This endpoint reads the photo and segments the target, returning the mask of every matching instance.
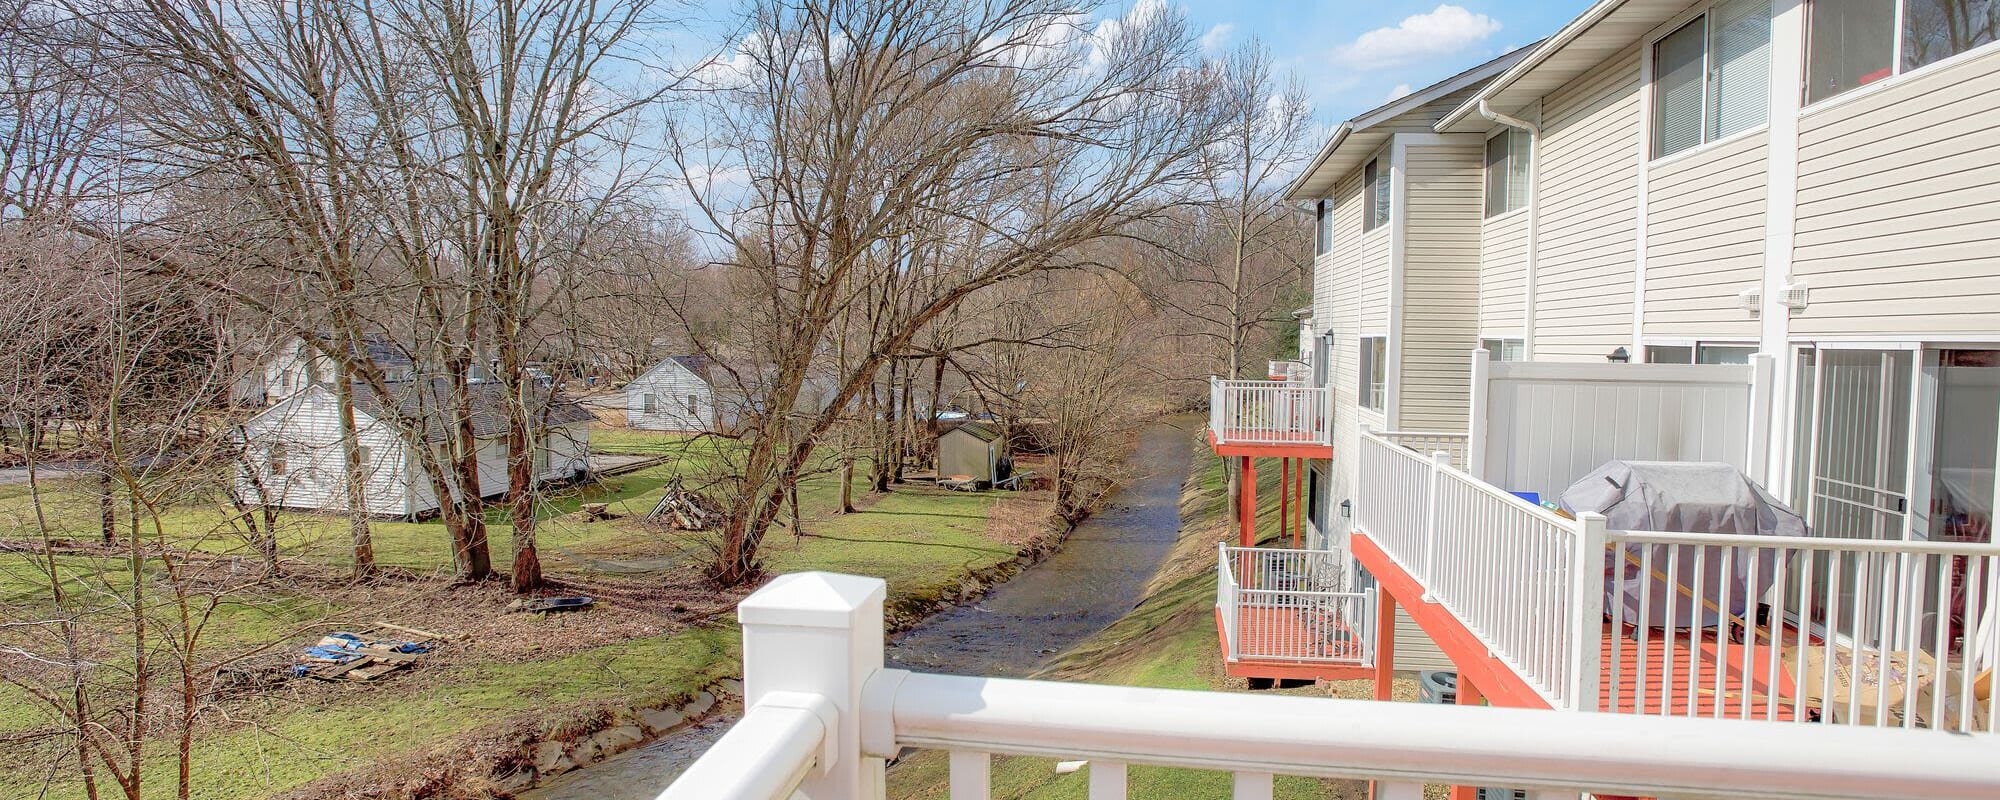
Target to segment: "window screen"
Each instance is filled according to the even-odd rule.
[[[1653,151],[1655,157],[1670,155],[1700,144],[1703,133],[1703,91],[1705,18],[1698,18],[1658,41],[1654,46],[1654,120]]]
[[[1896,0],[1815,0],[1807,6],[1809,17],[1806,71],[1806,102],[1813,103],[1891,75],[1895,37]]]
[[[1647,363],[1676,364],[1693,364],[1693,347],[1677,345],[1647,345],[1645,351]]]
[[[1512,362],[1525,360],[1524,345],[1524,340],[1517,338],[1488,338],[1481,340],[1481,348],[1486,350],[1490,361]]]
[[[1768,118],[1770,67],[1771,0],[1729,0],[1715,6],[1710,13],[1710,87],[1708,91],[1707,140],[1719,139],[1763,124]]]
[[[1365,408],[1381,412],[1385,408],[1386,370],[1386,337],[1362,337],[1360,344],[1360,369],[1359,402]]]
[[[1486,154],[1486,190],[1485,213],[1490,217],[1525,207],[1528,201],[1531,137],[1524,131],[1509,128],[1488,139]]]

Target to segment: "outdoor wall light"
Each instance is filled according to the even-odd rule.
[[[1351,518],[1353,517],[1351,500],[1343,500],[1339,506],[1341,514],[1343,518]]]
[[[1607,357],[1608,361],[1614,363],[1628,363],[1630,360],[1630,355],[1626,347],[1620,346],[1610,353]]]

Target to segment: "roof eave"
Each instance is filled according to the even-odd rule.
[[[1483,117],[1473,120],[1480,103],[1491,99],[1543,64],[1552,56],[1567,47],[1579,37],[1625,4],[1628,0],[1601,0],[1530,50],[1528,54],[1488,83],[1466,101],[1444,116],[1433,128],[1438,132],[1476,132],[1490,127]]]

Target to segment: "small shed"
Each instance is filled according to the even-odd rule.
[[[1004,476],[1000,475],[1004,444],[1002,433],[997,426],[981,422],[965,422],[940,435],[938,442],[938,473],[942,478],[957,475],[970,475],[981,484],[987,485]]]

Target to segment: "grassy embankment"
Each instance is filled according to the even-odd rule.
[[[1244,681],[1224,676],[1214,622],[1215,544],[1232,536],[1222,462],[1204,448],[1198,448],[1195,473],[1185,485],[1181,499],[1182,529],[1179,540],[1135,609],[1113,625],[1060,656],[1037,677],[1078,682],[1193,690],[1248,691]],[[997,800],[1081,800],[1087,796],[1087,769],[1066,775],[1055,775],[1053,758],[997,757],[992,765],[992,796]],[[1187,799],[1225,798],[1231,795],[1231,777],[1226,773],[1189,769],[1137,766],[1127,773],[1131,797]],[[926,751],[904,760],[890,773],[890,797],[894,800],[932,800],[947,796],[948,767],[942,753]],[[1279,777],[1275,796],[1284,800],[1358,800],[1367,796],[1363,783]],[[1285,691],[1289,694],[1368,696],[1365,681]],[[1271,502],[1263,517],[1275,529],[1277,485],[1275,469],[1260,475],[1259,497]]]
[[[289,577],[251,588],[218,607],[203,649],[208,658],[276,642],[266,660],[308,643],[323,632],[386,620],[468,639],[450,645],[412,671],[369,685],[296,682],[222,703],[205,720],[196,743],[193,796],[207,800],[265,797],[347,770],[435,755],[492,729],[533,725],[545,733],[599,713],[600,706],[672,702],[738,671],[738,631],[727,612],[738,595],[704,590],[690,566],[637,574],[593,573],[592,563],[673,561],[690,553],[687,540],[638,525],[672,476],[699,471],[707,456],[678,437],[602,428],[593,433],[594,450],[670,456],[668,462],[550,498],[538,530],[546,568],[570,590],[599,597],[599,608],[579,614],[544,616],[504,613],[510,596],[502,586],[453,586],[448,536],[438,522],[375,521],[373,529],[378,561],[396,569],[391,579],[360,587],[347,585],[346,522],[336,517],[286,512],[279,527]],[[932,597],[955,590],[968,574],[1014,560],[1020,548],[988,528],[997,497],[911,488],[881,497],[856,515],[835,516],[839,481],[823,476],[800,487],[808,537],[775,530],[766,555],[771,572],[823,569],[879,575],[899,599]],[[195,498],[165,513],[168,538],[180,547],[242,557],[245,548],[224,523],[226,509],[211,498]],[[80,797],[81,786],[58,771],[43,796],[47,750],[30,745],[0,748],[0,797]],[[0,552],[0,617],[26,619],[47,604],[48,587],[40,553]],[[57,557],[58,569],[73,594],[106,598],[131,585],[116,553],[84,551]],[[58,482],[45,487],[45,507],[58,534],[87,542],[97,535],[96,504],[87,487]],[[18,688],[0,684],[0,739],[50,727],[51,714]],[[25,485],[0,487],[0,539],[38,539]],[[146,796],[172,796],[175,766],[169,741],[149,748]],[[494,514],[490,531],[497,566],[506,567],[513,542],[503,514]],[[587,523],[576,511],[583,502],[607,502],[620,519]],[[109,608],[95,623],[109,638],[124,635]],[[1031,511],[1017,499],[1009,513]]]

